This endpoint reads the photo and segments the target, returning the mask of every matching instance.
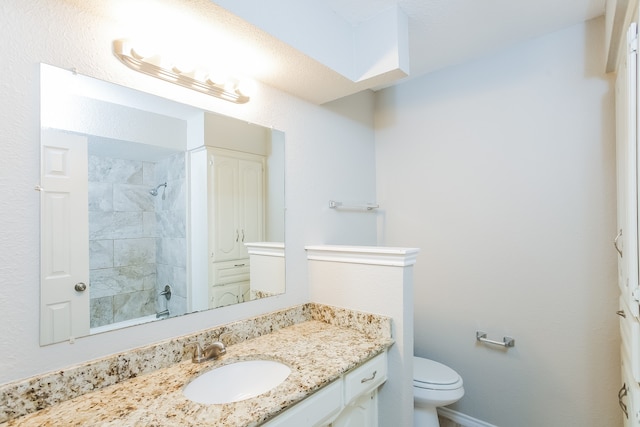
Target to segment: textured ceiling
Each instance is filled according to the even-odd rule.
[[[144,32],[153,37],[160,38],[166,36],[168,27],[174,40],[183,37],[183,43],[198,47],[201,56],[209,54],[228,65],[235,63],[234,70],[276,88],[286,91],[309,101],[320,104],[368,89],[375,90],[484,55],[492,51],[600,16],[604,13],[605,0],[310,0],[297,0],[295,9],[276,12],[267,6],[281,4],[283,0],[245,0],[233,2],[222,0],[138,0],[134,2],[127,0],[65,0],[66,2],[91,13],[96,13],[118,22],[125,36],[132,37]],[[383,76],[355,83],[316,58],[313,53],[294,48],[295,40],[283,40],[272,35],[256,22],[256,17],[236,15],[223,8],[220,4],[247,10],[253,5],[266,11],[259,17],[262,23],[278,19],[282,22],[303,22],[311,14],[301,5],[305,3],[315,8],[322,7],[354,26],[396,6],[408,17],[409,76],[402,78]],[[142,27],[138,18],[143,9],[147,23],[154,22],[157,27]],[[234,40],[235,48],[224,52],[222,40]],[[291,36],[302,38],[306,35],[299,24]],[[127,21],[132,17],[131,24],[128,30]],[[328,35],[333,28],[326,28]]]

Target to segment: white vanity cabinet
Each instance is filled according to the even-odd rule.
[[[387,380],[387,354],[384,352],[344,375],[339,379],[308,397],[272,420],[264,424],[265,427],[296,427],[300,426],[311,427],[377,427],[378,420],[377,388]]]

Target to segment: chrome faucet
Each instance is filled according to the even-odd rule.
[[[226,347],[221,341],[217,341],[212,344],[204,348],[204,350],[198,342],[190,343],[185,346],[185,348],[195,347],[194,348],[192,359],[192,363],[201,363],[210,360],[214,360],[225,354],[226,354]]]

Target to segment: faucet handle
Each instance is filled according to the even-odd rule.
[[[223,343],[225,346],[233,344],[232,340],[236,337],[235,334],[231,331],[224,331],[226,332],[221,332],[216,339],[216,341]]]
[[[189,349],[193,347],[194,348],[192,358],[192,362],[195,363],[200,363],[203,359],[203,350],[199,342],[193,342],[185,345],[184,349]]]

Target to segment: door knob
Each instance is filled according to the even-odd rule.
[[[74,287],[75,291],[80,292],[82,292],[86,290],[86,284],[82,282],[77,282]]]

